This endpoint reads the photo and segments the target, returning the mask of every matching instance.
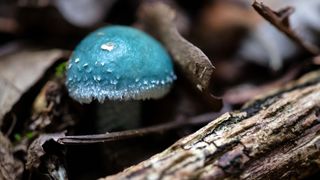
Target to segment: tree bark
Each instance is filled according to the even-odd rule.
[[[115,175],[103,179],[288,179],[292,178],[296,179],[300,179],[319,171],[320,159],[320,123],[319,119],[320,101],[320,71],[316,71],[308,74],[298,80],[258,98],[244,106],[241,110],[224,114],[193,134],[181,139],[164,151],[137,165],[131,167]]]

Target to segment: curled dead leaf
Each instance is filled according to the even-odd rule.
[[[208,58],[200,49],[189,42],[179,34],[176,27],[174,23],[175,11],[168,6],[162,3],[159,2],[155,3],[146,3],[143,5],[139,15],[139,17],[142,22],[147,30],[159,39],[165,45],[169,52],[172,56],[174,61],[193,85],[197,89],[202,92],[206,92],[209,91],[210,80],[214,71],[214,67],[211,62]]]
[[[20,49],[19,52],[16,52],[6,55],[0,57],[0,127],[2,124],[2,120],[5,114],[11,111],[13,105],[17,103],[24,93],[25,93],[42,78],[45,72],[58,60],[62,58],[66,58],[69,53],[65,51],[57,49],[48,50],[44,50]]]
[[[36,139],[32,142],[28,149],[27,154],[27,160],[26,167],[29,171],[30,170],[34,168],[38,168],[41,162],[41,160],[40,158],[46,154],[46,153],[43,147],[45,143],[46,143],[51,140],[57,142],[58,139],[64,137],[65,135],[65,133],[63,132],[61,133],[45,134],[41,135]]]

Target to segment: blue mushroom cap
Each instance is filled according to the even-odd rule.
[[[67,69],[67,76],[66,83],[70,96],[81,103],[89,103],[96,98],[101,103],[107,100],[136,100],[154,98],[159,98],[165,95],[169,90],[172,83],[176,78],[171,59],[167,52],[160,43],[150,36],[139,30],[130,27],[122,26],[107,26],[99,29],[93,32],[81,41],[74,51],[69,61]]]

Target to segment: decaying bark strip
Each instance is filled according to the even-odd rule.
[[[221,116],[193,134],[186,137],[180,140],[164,151],[137,165],[131,167],[118,174],[104,178],[107,179],[224,179],[275,179],[302,178],[309,175],[319,170],[320,154],[320,125],[319,121],[320,99],[320,70],[306,75],[296,81],[278,90],[276,90],[263,97],[261,97],[248,104],[240,111],[227,113]]]

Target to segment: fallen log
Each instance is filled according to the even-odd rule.
[[[320,170],[320,122],[319,118],[320,108],[320,71],[316,71],[308,74],[302,77],[298,80],[258,98],[244,106],[240,111],[226,113],[193,134],[181,139],[164,151],[137,165],[131,167],[117,174],[101,179],[198,179],[288,179],[292,178],[299,179],[309,176]]]

